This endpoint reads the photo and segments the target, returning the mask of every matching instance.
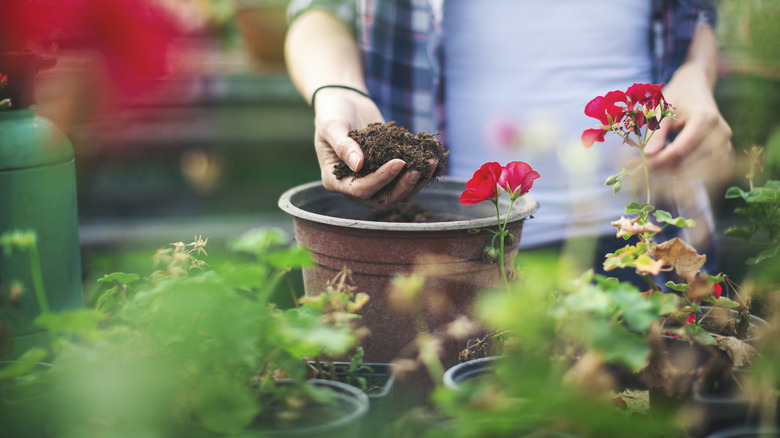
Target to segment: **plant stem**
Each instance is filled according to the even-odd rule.
[[[39,252],[37,246],[37,242],[33,242],[28,248],[30,256],[30,263],[31,275],[35,294],[42,314],[46,314],[50,313],[50,309],[48,303],[43,281],[43,276]]]
[[[642,160],[643,169],[644,169],[646,189],[647,201],[647,205],[651,204],[651,191],[650,187],[649,168],[647,162],[646,153],[645,155],[644,145],[640,147],[640,153]]]
[[[506,234],[506,226],[508,221],[509,213],[513,201],[510,201],[510,206],[507,212],[506,219],[502,225],[500,211],[497,198],[494,203],[496,208],[499,231],[498,234],[500,243],[499,244],[499,266],[502,278],[506,289],[509,291],[509,284],[508,279],[506,275],[506,271],[504,267],[504,251],[505,249],[504,238]]]

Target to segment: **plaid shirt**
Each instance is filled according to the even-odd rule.
[[[371,96],[386,120],[392,120],[414,132],[444,132],[443,74],[442,12],[443,0],[292,0],[288,12],[291,20],[308,8],[319,8],[330,12],[353,28],[362,54],[367,87]],[[654,83],[667,82],[673,73],[684,61],[695,30],[700,22],[714,26],[716,18],[714,0],[653,0],[651,49],[654,59]]]

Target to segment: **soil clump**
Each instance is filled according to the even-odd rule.
[[[380,192],[391,190],[397,180],[408,171],[419,171],[423,179],[437,179],[445,170],[449,153],[437,138],[437,134],[432,134],[421,132],[415,135],[393,121],[386,123],[371,123],[365,129],[349,131],[348,135],[358,143],[364,153],[364,163],[359,171],[354,172],[343,161],[336,166],[333,173],[339,180],[348,177],[360,178],[374,172],[380,167],[392,159],[401,158],[406,164],[405,169],[397,176],[395,180]],[[432,173],[429,168],[429,162],[432,158],[439,162]]]

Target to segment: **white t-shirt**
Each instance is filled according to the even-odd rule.
[[[468,178],[486,161],[497,161],[503,165],[514,160],[526,161],[541,174],[530,193],[540,202],[540,208],[525,225],[521,247],[532,247],[578,235],[615,233],[609,222],[618,219],[630,197],[630,186],[617,197],[603,184],[607,177],[618,173],[627,159],[638,154],[638,150],[622,144],[617,134],[607,134],[606,141],[586,150],[579,141],[583,130],[598,126],[597,120],[584,115],[585,105],[593,98],[613,90],[625,90],[634,83],[651,82],[650,23],[650,0],[480,0],[445,0],[443,12],[445,62],[445,107],[447,122],[447,145],[451,151],[449,169],[453,176]]]

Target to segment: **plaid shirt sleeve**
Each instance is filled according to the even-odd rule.
[[[654,60],[654,83],[668,82],[674,72],[685,60],[695,32],[699,25],[705,24],[714,28],[717,16],[715,0],[653,0],[653,17],[652,28],[653,32],[652,45]]]
[[[355,11],[356,9],[355,0],[291,0],[287,9],[287,18],[290,23],[296,19],[299,15],[307,10],[314,9],[320,9],[330,13],[340,20],[354,29],[355,25]]]

